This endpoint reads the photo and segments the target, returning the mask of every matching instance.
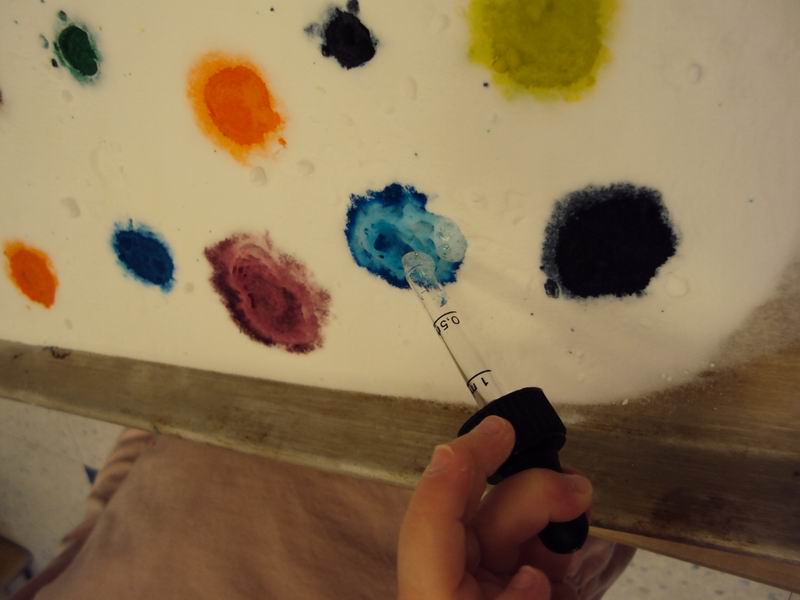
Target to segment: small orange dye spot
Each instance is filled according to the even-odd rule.
[[[49,308],[53,305],[58,284],[53,266],[48,256],[42,251],[21,242],[7,242],[4,247],[4,253],[6,257],[9,277],[19,290],[31,300]]]
[[[203,56],[190,71],[188,79],[188,94],[200,126],[213,142],[225,149],[243,164],[252,151],[266,148],[267,143],[274,138],[285,147],[285,140],[278,135],[285,122],[275,108],[275,102],[258,68],[245,59],[229,57],[216,52]]]

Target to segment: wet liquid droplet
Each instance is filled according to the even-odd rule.
[[[665,280],[665,288],[668,295],[675,298],[682,297],[688,294],[689,290],[689,286],[687,281],[681,277],[677,276],[673,274],[669,274]]]
[[[61,199],[61,203],[70,218],[79,218],[81,215],[81,210],[79,205],[76,199],[72,197],[66,197]]]
[[[266,184],[268,180],[264,167],[253,167],[250,172],[250,178],[251,182],[257,186],[262,186]]]

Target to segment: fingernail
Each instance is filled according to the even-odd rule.
[[[522,567],[512,579],[509,584],[509,588],[520,590],[527,589],[533,586],[536,579],[536,572],[529,566],[526,565]]]
[[[580,475],[571,474],[565,476],[566,481],[571,492],[581,495],[587,494],[592,490],[592,486],[589,480]]]
[[[444,472],[450,464],[453,452],[447,445],[440,445],[435,448],[430,462],[424,473],[426,476],[438,474]]]
[[[480,434],[486,436],[491,436],[495,435],[501,431],[503,427],[503,420],[499,417],[493,415],[484,419],[475,430]]]

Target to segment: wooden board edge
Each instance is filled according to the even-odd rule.
[[[0,396],[72,413],[185,438],[298,464],[404,487],[413,487],[428,461],[432,447],[452,438],[460,425],[473,411],[472,407],[405,398],[393,398],[288,384],[135,360],[0,340]],[[740,553],[800,562],[800,551],[797,546],[754,542],[746,544],[722,532],[687,529],[675,536],[666,522],[652,527],[650,507],[632,504],[628,499],[630,487],[596,506],[595,523],[602,527]],[[581,436],[608,439],[612,435],[601,429],[585,430],[579,418],[572,428],[572,458],[577,458],[576,465],[598,453],[595,447],[576,443]],[[599,463],[599,468],[612,473],[608,467]]]

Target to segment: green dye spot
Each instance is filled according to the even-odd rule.
[[[99,74],[100,57],[91,35],[85,27],[71,22],[56,35],[53,45],[54,51],[60,63],[67,68],[79,82],[86,83],[96,80]]]
[[[495,82],[510,93],[522,90],[544,97],[559,97],[569,100],[577,100],[583,91],[594,85],[597,71],[609,56],[604,40],[610,19],[615,9],[615,0],[472,0],[468,12],[471,33],[470,58],[492,70]]]
[[[40,34],[39,37],[42,48],[46,49],[49,48],[49,42],[47,38],[42,34]]]

